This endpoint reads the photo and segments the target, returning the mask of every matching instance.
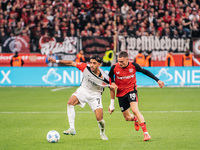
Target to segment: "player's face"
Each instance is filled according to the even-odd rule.
[[[98,62],[94,59],[90,59],[90,65],[91,71],[96,72],[98,68],[99,66],[100,68],[100,63]]]
[[[128,64],[128,57],[123,57],[119,58],[118,56],[118,62],[120,67],[123,68],[127,66]]]

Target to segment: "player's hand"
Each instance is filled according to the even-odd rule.
[[[164,82],[160,80],[157,81],[159,82],[157,82],[161,89],[162,87],[163,89],[164,83]]]
[[[110,105],[108,110],[110,113],[110,115],[114,112],[115,108],[114,106],[114,108],[110,108]]]
[[[56,63],[56,60],[54,58],[50,57],[49,56],[48,61],[52,63]]]
[[[110,89],[114,90],[118,88],[118,86],[114,83],[113,82],[110,86]]]

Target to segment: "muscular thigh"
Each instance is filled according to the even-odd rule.
[[[74,105],[74,106],[80,103],[78,99],[75,95],[72,95],[68,101],[69,106],[70,105]]]

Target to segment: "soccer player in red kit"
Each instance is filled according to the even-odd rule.
[[[118,63],[114,64],[111,68],[109,74],[111,85],[116,88],[117,88],[117,93],[116,97],[118,97],[119,105],[121,109],[123,115],[126,121],[135,121],[135,128],[137,132],[141,126],[144,136],[144,141],[147,141],[151,139],[151,137],[147,131],[146,124],[143,116],[140,112],[138,108],[138,98],[137,94],[136,75],[136,71],[141,72],[155,80],[161,88],[164,86],[164,82],[160,80],[150,72],[148,70],[144,69],[137,64],[138,63],[130,62],[128,60],[128,53],[124,51],[121,51],[118,56]],[[114,104],[115,90],[111,90],[110,92],[111,96],[111,103],[109,107],[110,115],[115,110]],[[130,107],[133,113],[132,115],[130,112]]]

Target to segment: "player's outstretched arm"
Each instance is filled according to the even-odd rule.
[[[164,82],[160,80],[157,81],[157,82],[161,89],[162,87],[163,89],[164,83]]]
[[[55,60],[54,58],[50,57],[48,59],[49,62],[54,63],[61,63],[67,66],[72,66],[76,67],[77,63],[69,60]]]

